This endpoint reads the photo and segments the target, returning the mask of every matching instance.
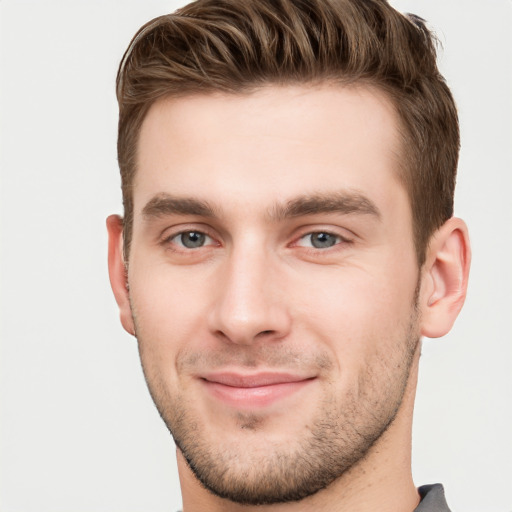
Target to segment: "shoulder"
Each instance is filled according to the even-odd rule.
[[[418,488],[421,499],[420,503],[414,512],[450,512],[445,498],[444,487],[440,484],[434,484],[430,485],[425,485]]]

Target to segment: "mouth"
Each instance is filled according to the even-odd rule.
[[[227,405],[239,409],[250,409],[267,407],[299,393],[314,381],[316,377],[296,375],[287,373],[265,372],[254,374],[244,374],[228,372],[203,375],[200,380],[210,395]]]

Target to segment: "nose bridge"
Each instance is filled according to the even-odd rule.
[[[261,242],[247,237],[245,241],[234,245],[224,264],[221,274],[217,283],[218,289],[210,318],[210,326],[213,331],[225,339],[238,344],[249,344],[261,338],[272,338],[277,339],[285,336],[289,328],[289,317],[286,305],[280,296],[277,264],[276,259],[268,251]]]

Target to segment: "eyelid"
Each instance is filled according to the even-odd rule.
[[[327,250],[346,241],[344,238],[337,234],[331,233],[324,231],[317,231],[308,233],[298,238],[296,242],[296,246],[320,250]],[[312,237],[318,234],[323,234],[331,236],[336,239],[334,244],[323,248],[315,247],[313,245]],[[311,245],[302,245],[301,241],[307,240],[309,237]]]
[[[337,226],[312,224],[312,225],[301,226],[292,237],[292,241],[286,246],[291,247],[301,247],[301,249],[325,252],[336,249],[339,245],[346,244],[353,244],[357,238],[357,235],[348,229]],[[172,239],[184,233],[191,232],[201,233],[210,238],[213,243],[209,243],[202,247],[220,246],[223,245],[221,237],[217,230],[206,224],[190,222],[172,226],[168,226],[160,232],[157,240],[158,244],[163,246],[170,245]],[[339,238],[339,241],[331,247],[321,249],[317,248],[298,245],[299,241],[308,236],[316,233],[325,233]],[[187,251],[191,249],[183,247]]]
[[[313,234],[322,233],[328,234],[339,238],[342,243],[353,243],[357,237],[356,235],[349,230],[345,228],[331,226],[313,225],[307,225],[309,226],[304,226],[299,229],[297,234],[293,238],[291,246],[297,246],[298,242],[304,238]],[[338,243],[334,245],[340,245]]]
[[[215,244],[211,243],[214,242],[213,238],[205,233],[195,230],[187,230],[176,234],[172,236],[167,239],[168,241],[173,243],[180,247],[180,249],[190,250],[193,249],[195,250],[203,247],[207,247]],[[185,234],[189,233],[194,233],[199,234],[204,236],[204,244],[195,248],[187,247],[180,238]]]
[[[212,229],[205,224],[192,223],[188,224],[181,224],[174,226],[165,228],[160,234],[157,242],[162,245],[169,245],[173,239],[185,233],[194,232],[203,234],[218,245],[220,245],[218,234],[214,234]],[[204,247],[208,247],[216,244],[208,244]]]

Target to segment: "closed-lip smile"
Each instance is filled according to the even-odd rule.
[[[233,372],[217,372],[203,375],[200,378],[206,388],[213,397],[232,407],[247,409],[265,407],[290,396],[298,392],[315,380],[316,376],[306,376],[284,372],[259,372],[254,374]]]

